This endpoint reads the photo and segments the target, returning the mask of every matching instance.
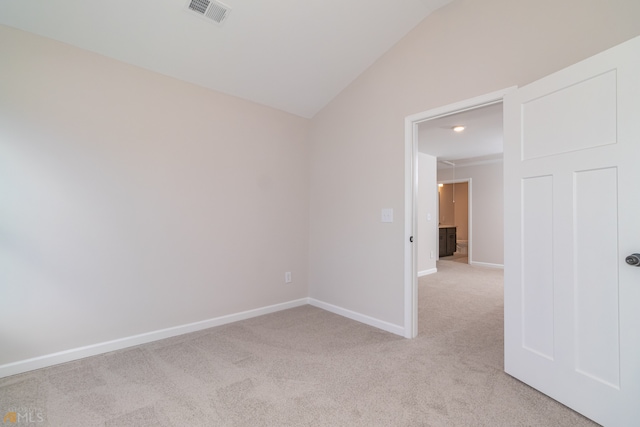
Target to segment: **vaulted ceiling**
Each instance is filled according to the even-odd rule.
[[[188,8],[192,0],[112,0],[99,2],[88,0],[5,0],[0,3],[0,23],[50,38],[169,76],[286,111],[304,117],[312,117],[333,98],[430,13],[452,0],[222,0],[230,9],[221,25],[196,14]]]

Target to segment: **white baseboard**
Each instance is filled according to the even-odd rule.
[[[404,337],[405,332],[404,327],[384,321],[359,313],[312,298],[309,298],[309,304],[311,305],[325,310],[374,327]]]
[[[420,277],[436,273],[437,272],[437,268],[431,268],[433,269],[424,270],[417,273],[417,276]]]
[[[472,264],[470,265],[485,267],[493,268],[504,269],[504,265],[502,264],[493,264],[493,263],[477,262],[473,261],[469,263]]]
[[[404,336],[404,327],[387,322],[340,307],[311,298],[300,299],[242,312],[164,329],[90,345],[67,350],[11,363],[0,365],[0,378],[18,374],[109,352],[189,333],[214,327],[308,304],[394,334]]]
[[[2,365],[0,365],[0,378],[88,357],[171,337],[214,327],[275,312],[309,304],[309,298],[300,299],[224,316],[178,326],[127,337],[50,354]]]

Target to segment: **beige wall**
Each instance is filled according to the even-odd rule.
[[[7,363],[302,298],[308,296],[308,120],[139,69],[53,41],[0,26],[0,286],[3,304],[0,314],[0,365]],[[285,270],[293,273],[293,284],[284,284]]]
[[[428,17],[321,111],[312,121],[311,142],[310,292],[315,298],[397,325],[404,325],[404,243],[406,237],[404,231],[404,120],[406,116],[516,85],[523,85],[640,34],[640,2],[633,0],[483,0],[457,0]],[[396,221],[391,226],[379,223],[379,211],[385,207],[394,208]]]
[[[451,185],[454,187],[453,195],[455,202],[454,208],[455,212],[454,214],[457,236],[456,236],[458,240],[468,240],[468,183],[463,182]]]
[[[458,182],[454,184],[445,184],[439,188],[439,213],[441,225],[452,225],[456,226],[456,236],[457,240],[468,240],[468,182]]]
[[[455,225],[455,212],[453,200],[453,189],[452,185],[446,184],[439,188],[439,225],[448,225],[452,226]]]

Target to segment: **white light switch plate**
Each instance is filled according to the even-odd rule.
[[[388,208],[384,208],[381,212],[381,222],[386,223],[392,223],[393,221],[393,209]]]

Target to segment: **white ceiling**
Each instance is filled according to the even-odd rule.
[[[462,165],[496,160],[502,158],[503,146],[503,126],[502,103],[491,105],[423,122],[418,125],[418,151],[438,157],[438,168],[443,166],[442,161],[449,161],[461,166]],[[451,129],[457,125],[465,125],[465,131],[458,133]]]
[[[317,112],[432,11],[446,4],[452,0],[222,0],[233,9],[222,26],[195,15],[187,10],[188,0],[112,0],[102,1],[80,0],[5,0],[0,2],[0,23],[54,39],[147,69],[305,117],[312,117]]]

